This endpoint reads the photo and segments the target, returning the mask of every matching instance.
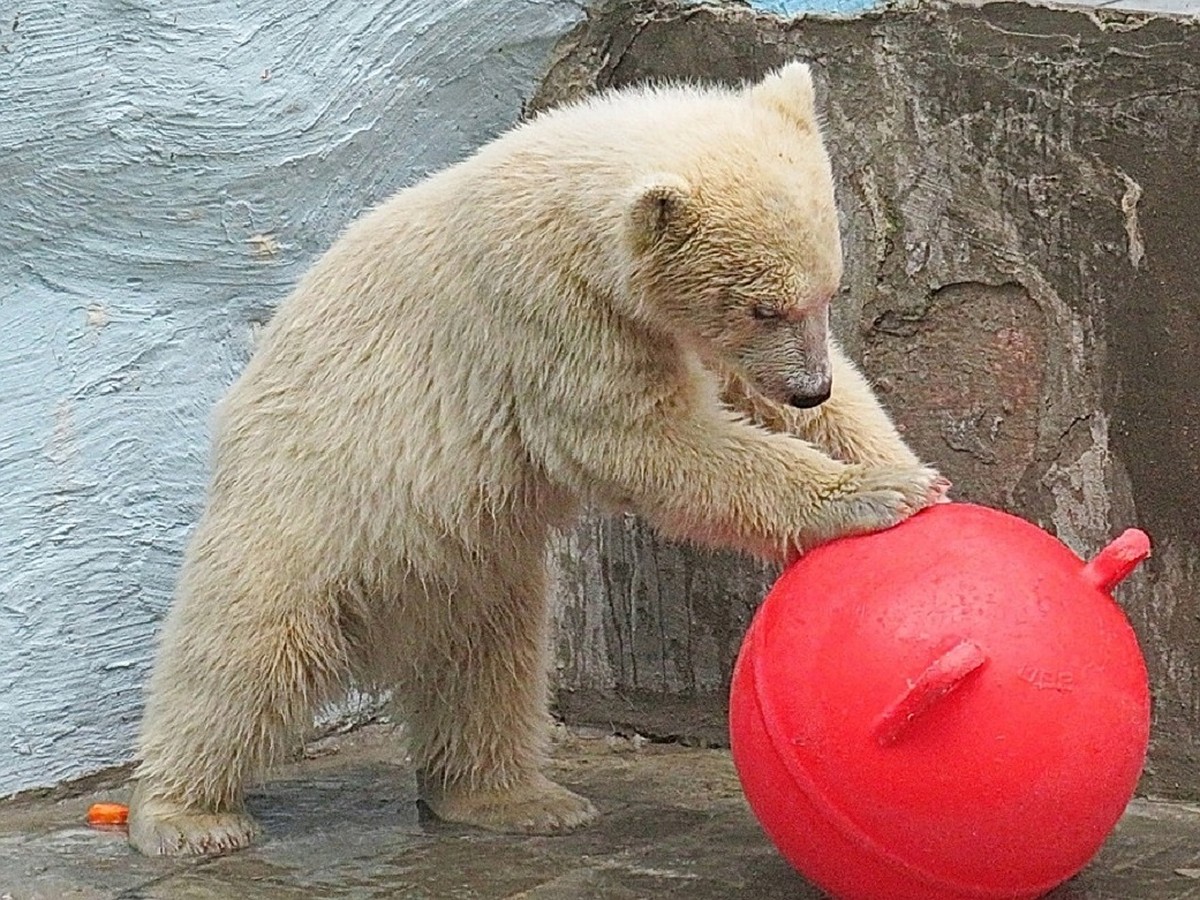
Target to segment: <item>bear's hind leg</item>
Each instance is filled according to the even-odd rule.
[[[137,773],[138,783],[130,804],[129,839],[134,848],[147,855],[188,855],[226,852],[248,846],[259,828],[243,809],[243,786],[298,741],[314,710],[342,680],[346,665],[335,600],[297,596],[291,585],[245,587],[240,593],[213,595],[233,585],[204,586],[184,579],[188,592],[180,596],[165,628],[149,690],[140,743],[142,761]]]
[[[430,618],[420,623],[425,645],[414,660],[418,665],[402,687],[410,731],[411,752],[418,767],[422,799],[439,818],[498,831],[537,834],[564,833],[588,822],[598,814],[591,802],[542,775],[549,721],[547,709],[548,608],[544,567],[540,553],[528,556],[520,572],[488,570],[463,579],[445,595],[436,596],[430,583],[421,605]]]

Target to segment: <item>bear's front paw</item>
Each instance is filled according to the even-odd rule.
[[[847,535],[867,533],[892,527],[922,509],[935,503],[948,501],[947,494],[952,484],[932,468],[921,466],[883,467],[855,465],[847,467],[836,489],[827,494],[822,510],[824,514],[819,541],[824,541]]]
[[[452,786],[444,787],[426,783],[422,798],[435,815],[446,821],[470,825],[494,831],[527,834],[555,834],[569,832],[593,820],[599,814],[591,801],[537,774],[529,782],[507,789],[469,790]]]
[[[221,854],[244,848],[251,844],[260,831],[256,822],[248,815],[238,812],[208,812],[190,809],[161,799],[143,798],[136,792],[130,804],[129,823],[129,842],[137,851],[149,856],[180,856]]]

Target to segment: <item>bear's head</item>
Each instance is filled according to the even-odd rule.
[[[842,257],[832,175],[815,110],[813,86],[807,65],[794,62],[739,93],[727,121],[708,123],[699,136],[685,136],[679,164],[670,171],[651,174],[635,187],[626,218],[634,254],[637,290],[654,315],[665,317],[674,332],[692,343],[699,353],[744,373],[768,398],[800,407],[816,406],[829,397],[831,385],[828,339],[829,306],[841,279]]]

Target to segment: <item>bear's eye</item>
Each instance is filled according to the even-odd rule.
[[[751,307],[751,315],[754,319],[762,321],[768,321],[780,319],[782,315],[779,309],[775,306],[763,304],[759,304]]]

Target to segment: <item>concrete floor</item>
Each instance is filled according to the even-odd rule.
[[[248,851],[210,860],[151,860],[132,854],[121,833],[93,830],[83,825],[87,806],[98,800],[125,800],[129,793],[120,778],[73,796],[14,799],[0,804],[0,900],[299,900],[397,898],[408,900],[621,900],[682,897],[692,900],[816,900],[822,895],[801,881],[774,852],[747,811],[727,753],[575,732],[560,734],[554,766],[558,778],[595,799],[605,813],[598,825],[561,838],[529,838],[493,835],[425,820],[418,814],[412,777],[392,728],[382,724],[314,743],[303,761],[290,765],[253,797],[252,807],[267,829],[267,841]],[[1054,900],[1200,900],[1200,809],[1137,801],[1099,857],[1083,874],[1051,895]]]

